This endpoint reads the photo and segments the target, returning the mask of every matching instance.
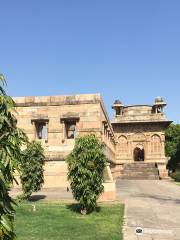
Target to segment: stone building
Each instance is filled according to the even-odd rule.
[[[116,149],[116,158],[115,163],[112,170],[114,176],[118,177],[121,172],[122,177],[127,178],[132,178],[136,177],[143,178],[158,178],[160,175],[160,178],[164,178],[168,176],[166,168],[167,158],[165,155],[165,130],[171,122],[167,120],[163,111],[166,104],[161,97],[157,97],[153,105],[139,105],[125,106],[117,99],[112,107],[115,111],[115,114],[112,123],[111,122],[115,134],[116,142],[117,140]]]
[[[154,167],[162,178],[167,176],[166,165],[167,159],[164,152],[164,131],[170,122],[166,120],[163,110],[165,104],[161,98],[156,98],[154,105],[145,105],[125,106],[117,99],[113,106],[115,113],[114,119],[111,123],[105,109],[103,101],[100,94],[81,94],[83,95],[67,96],[28,97],[17,97],[13,98],[16,105],[18,126],[24,130],[28,136],[30,140],[40,140],[44,147],[46,159],[45,168],[45,187],[61,187],[67,185],[67,167],[65,162],[65,158],[72,150],[74,146],[74,140],[76,136],[82,136],[93,133],[105,146],[105,151],[110,163],[111,171],[108,166],[106,170],[107,184],[112,189],[110,183],[113,181],[112,174],[114,178],[121,177],[130,177],[133,170],[137,175],[139,164],[134,168],[133,163],[145,163],[140,165],[142,171],[143,167],[143,172],[148,172],[148,169],[152,169],[152,165],[146,164],[156,164]],[[126,171],[126,166],[130,166],[130,173]]]
[[[67,96],[58,96],[36,97],[17,97],[13,98],[16,105],[18,127],[22,128],[26,133],[30,140],[36,140],[42,142],[45,152],[46,159],[44,172],[45,182],[44,187],[48,188],[51,187],[64,187],[68,186],[67,177],[67,167],[65,162],[65,158],[72,150],[74,146],[76,136],[83,136],[89,134],[95,134],[99,140],[105,144],[105,151],[109,160],[115,161],[115,136],[109,119],[102,100],[100,94],[81,94],[83,95]],[[107,166],[105,174],[106,178],[105,188],[112,200],[115,191],[115,187],[111,173],[110,168]]]

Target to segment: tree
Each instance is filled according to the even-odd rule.
[[[14,103],[11,97],[8,96],[4,90],[3,87],[6,82],[2,74],[0,74],[0,83],[1,81],[0,90],[0,235],[0,239],[6,240],[10,240],[14,239],[15,234],[13,228],[14,210],[13,206],[14,202],[9,195],[9,191],[12,186],[14,178],[13,177],[15,170],[19,170],[19,164],[21,156],[21,146],[26,143],[27,139],[23,131],[17,128],[17,123],[16,119],[13,114],[15,104]]]
[[[166,134],[166,143],[165,147],[166,151],[166,155],[170,157],[170,159],[168,163],[168,166],[169,170],[174,171],[180,168],[180,124],[171,124],[166,131],[165,136]]]
[[[30,142],[32,143],[28,143],[27,148],[22,152],[21,171],[21,175],[20,175],[22,186],[23,194],[22,198],[24,199],[28,199],[34,191],[35,192],[36,192],[40,190],[44,181],[43,171],[44,159],[45,161],[44,151],[40,143],[35,141]]]
[[[104,153],[104,147],[98,140],[94,135],[88,135],[88,136],[76,138],[75,142],[75,146],[72,152],[66,159],[68,166],[68,178],[74,198],[80,203],[81,213],[85,214],[92,211],[96,208],[97,204],[97,200],[99,196],[104,190],[103,183],[103,172],[106,165],[106,157]]]

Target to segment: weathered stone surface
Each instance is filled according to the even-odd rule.
[[[146,179],[150,180],[159,179],[159,173],[158,169],[155,164],[156,163],[145,163],[141,162],[143,163],[129,163],[125,164],[123,169],[121,171],[121,178],[124,179]]]
[[[134,148],[142,148],[144,152],[144,163],[156,163],[158,168],[159,172],[161,178],[166,178],[167,174],[166,165],[167,159],[164,152],[164,144],[165,140],[164,133],[165,129],[170,122],[167,121],[163,112],[157,112],[166,104],[163,102],[157,102],[153,105],[147,105],[125,106],[117,101],[113,108],[120,114],[115,116],[111,124],[102,99],[100,94],[81,94],[83,95],[65,96],[20,97],[14,98],[16,105],[18,126],[26,132],[30,140],[37,138],[36,126],[37,122],[45,121],[46,129],[46,138],[42,142],[45,151],[46,161],[64,161],[66,157],[72,150],[74,146],[74,139],[67,139],[66,125],[66,121],[76,121],[76,136],[84,136],[88,134],[95,134],[100,141],[105,144],[105,152],[111,164],[111,171],[114,178],[120,177],[126,164],[134,162]],[[45,179],[45,187],[52,178],[53,174]],[[136,174],[131,170],[127,170],[130,171],[125,175],[131,177]],[[48,176],[48,172],[53,172],[54,170],[46,172],[45,166],[45,175]],[[67,173],[61,172],[59,169],[59,176]],[[54,184],[60,186],[54,178]],[[141,177],[148,177],[143,172]],[[117,111],[117,107],[121,107],[121,111]],[[62,181],[62,188],[64,185],[64,181]],[[155,174],[151,172],[149,176]],[[66,179],[65,174],[63,179]],[[153,138],[155,141],[153,144]]]
[[[66,156],[72,151],[75,142],[74,139],[68,139],[65,137],[66,133],[64,122],[69,119],[72,119],[76,121],[76,136],[83,136],[92,133],[96,135],[100,141],[104,141],[106,148],[106,153],[109,161],[115,161],[115,136],[102,101],[100,94],[81,94],[83,95],[67,96],[58,96],[36,97],[22,97],[14,98],[16,105],[18,125],[20,128],[24,129],[30,140],[34,140],[36,135],[35,125],[36,121],[46,121],[47,125],[47,140],[42,142],[45,152],[46,159],[44,177],[45,175],[45,183],[43,187],[65,187],[69,185],[67,178],[67,172],[65,160]],[[109,130],[108,134],[104,138],[103,125],[105,121]],[[114,191],[113,187],[111,190],[107,190],[110,192]]]
[[[166,180],[160,180],[162,181],[154,180],[149,181],[147,180],[117,180],[116,182],[117,192],[118,198],[125,203],[125,213],[124,236],[124,240],[133,240],[138,239],[147,240],[145,239],[158,240],[176,240],[180,239],[180,198],[180,194],[179,187],[173,182]],[[142,236],[137,236],[135,233],[135,229],[138,227],[142,227],[144,232]]]
[[[121,165],[123,170],[124,167],[125,169],[125,165],[139,160],[145,163],[156,163],[158,168],[160,177],[163,178],[167,178],[168,176],[166,168],[167,160],[164,147],[165,143],[165,130],[171,122],[167,120],[162,108],[166,105],[164,102],[155,102],[155,105],[142,105],[126,106],[114,104],[113,107],[115,109],[116,113],[112,122],[112,126],[115,134],[117,143],[116,148],[116,166],[113,166],[113,173],[114,177],[118,177],[127,178],[128,174],[130,179],[135,177],[135,171],[131,173],[126,171],[118,171],[117,165]],[[137,177],[147,179],[148,177],[146,174],[137,173]],[[149,173],[149,178],[157,177],[153,173]],[[139,154],[139,157],[136,156]],[[138,172],[138,169],[135,170]]]

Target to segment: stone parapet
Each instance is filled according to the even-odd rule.
[[[34,96],[30,97],[13,97],[13,101],[14,100],[17,107],[23,107],[42,106],[55,106],[68,105],[87,104],[91,103],[92,104],[99,103],[101,100],[100,94],[80,94],[82,95],[63,96],[37,96],[39,97]]]

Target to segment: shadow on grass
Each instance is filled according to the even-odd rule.
[[[28,201],[33,202],[35,202],[46,198],[46,195],[32,195],[34,196],[30,196],[28,199]]]
[[[81,214],[81,208],[80,204],[76,203],[72,203],[74,204],[70,204],[66,205],[67,209],[71,210],[73,212]],[[97,206],[94,211],[96,212],[100,212],[101,211],[101,207],[99,206]],[[93,210],[90,211],[89,210],[87,214],[89,214],[93,212]]]

